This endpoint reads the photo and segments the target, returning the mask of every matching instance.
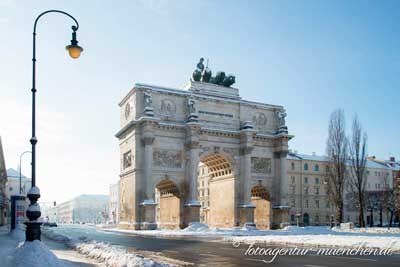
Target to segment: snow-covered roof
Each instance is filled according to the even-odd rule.
[[[313,161],[326,162],[330,159],[326,156],[324,156],[313,154],[314,155],[303,154],[299,153],[289,152],[287,156],[287,159],[294,160],[306,160]],[[370,168],[379,169],[392,169],[384,163],[379,163],[373,160],[369,159],[368,158],[366,165],[366,167]],[[351,164],[350,160],[349,159],[347,164]]]
[[[16,170],[12,168],[8,168],[10,169],[7,169],[7,175],[8,179],[13,179],[14,177],[14,179],[18,178],[19,180],[19,175],[20,175],[19,171]],[[28,178],[24,175],[22,173],[21,178],[24,179],[31,179],[29,178]]]

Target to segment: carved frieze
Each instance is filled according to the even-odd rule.
[[[133,156],[131,152],[131,150],[128,151],[123,154],[123,167],[124,169],[128,168],[132,166],[132,162]]]
[[[182,164],[181,163],[182,156],[181,158],[181,151],[158,149],[160,150],[157,150],[153,151],[153,162],[154,166],[165,168],[181,168]]]
[[[266,174],[270,174],[271,172],[271,158],[252,157],[251,158],[251,169],[253,173]]]

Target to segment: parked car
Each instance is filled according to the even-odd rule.
[[[42,226],[47,227],[57,227],[57,223],[53,222],[46,222],[42,224],[44,225]]]

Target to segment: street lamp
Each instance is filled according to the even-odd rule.
[[[64,11],[56,10],[49,10],[40,14],[36,19],[34,23],[33,34],[33,39],[32,76],[32,90],[31,88],[32,96],[32,136],[30,140],[32,147],[32,172],[31,177],[32,186],[27,195],[30,201],[30,204],[26,212],[29,221],[25,222],[26,227],[26,241],[40,240],[41,231],[40,229],[42,222],[38,221],[38,219],[41,215],[39,204],[37,202],[40,197],[40,191],[38,187],[36,187],[36,151],[35,147],[37,140],[35,133],[36,118],[35,115],[35,103],[36,83],[36,29],[38,21],[44,15],[48,13],[57,13],[65,15],[72,19],[76,25],[72,26],[72,37],[71,44],[65,47],[72,58],[78,58],[83,50],[78,44],[76,37],[76,32],[79,27],[78,21],[72,16]]]
[[[31,151],[24,151],[20,156],[19,171],[19,193],[21,196],[22,192],[22,186],[21,184],[22,176],[21,172],[22,174],[22,169],[21,165],[22,161],[22,156],[27,153],[31,153]]]

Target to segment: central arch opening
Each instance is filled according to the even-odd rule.
[[[212,227],[235,227],[235,184],[233,168],[227,159],[223,156],[219,154],[211,154],[200,159],[200,163],[198,169],[198,198],[201,204],[200,215],[200,221],[207,224]]]

